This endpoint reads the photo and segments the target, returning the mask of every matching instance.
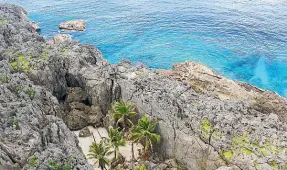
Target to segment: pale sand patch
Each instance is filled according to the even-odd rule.
[[[79,137],[79,132],[81,131],[74,131],[74,132],[77,136],[79,140],[79,146],[82,148],[83,152],[87,158],[89,147],[94,141],[93,136],[82,138]],[[97,143],[98,142],[101,140],[101,137],[108,137],[108,134],[106,129],[104,128],[97,128],[97,129],[91,126],[88,127],[91,132],[94,136]],[[124,147],[120,147],[120,153],[125,157],[126,161],[130,161],[132,157],[131,146],[131,142],[128,142],[127,140],[127,145]],[[142,149],[142,146],[139,144],[135,144],[134,147],[135,157],[138,158],[139,156],[138,149]],[[95,165],[96,160],[94,160],[88,159],[88,162],[92,165],[93,165],[95,170],[100,170],[100,168],[98,168],[98,164],[96,163]],[[113,155],[112,155],[108,157],[111,159],[113,158]]]

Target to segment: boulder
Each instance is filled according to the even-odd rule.
[[[61,29],[72,30],[80,31],[84,31],[86,26],[86,22],[83,20],[70,20],[72,21],[67,21],[59,24],[59,28]]]
[[[88,137],[92,135],[92,134],[89,129],[88,127],[84,127],[86,128],[81,129],[79,133],[79,137]]]
[[[67,125],[70,130],[79,130],[89,125],[88,124],[87,118],[84,112],[76,109],[73,109],[72,111],[68,113],[68,116],[64,119]]]
[[[82,103],[76,102],[70,103],[70,105],[71,110],[64,118],[64,120],[69,128],[72,130],[79,130],[89,125],[97,126],[101,123],[103,116],[99,108],[99,107],[92,106],[92,107],[86,105]]]

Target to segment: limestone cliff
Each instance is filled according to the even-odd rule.
[[[111,103],[120,99],[134,104],[140,114],[148,114],[158,119],[159,123],[158,131],[162,135],[162,140],[156,150],[165,157],[175,158],[191,170],[212,170],[225,165],[238,169],[247,170],[264,169],[284,169],[287,165],[287,118],[287,100],[275,94],[258,89],[250,85],[229,80],[200,64],[191,62],[176,64],[173,70],[155,70],[149,69],[142,65],[133,66],[127,61],[112,65],[103,59],[100,52],[94,47],[71,41],[48,43],[40,36],[32,26],[32,22],[27,20],[26,13],[22,8],[11,5],[1,5],[0,6],[0,100],[0,114],[1,118],[0,135],[0,168],[13,169],[32,169],[31,162],[36,164],[38,169],[48,169],[47,163],[52,160],[62,165],[68,164],[73,169],[91,169],[77,144],[77,140],[69,129],[79,129],[88,125],[107,125],[109,121],[109,111]]]

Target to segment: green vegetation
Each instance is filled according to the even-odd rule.
[[[22,92],[26,93],[28,96],[29,96],[31,100],[33,100],[35,96],[35,92],[36,93],[34,88],[28,87],[30,88],[28,88]]]
[[[20,71],[26,72],[26,73],[31,71],[33,68],[30,63],[28,59],[21,55],[18,57],[17,57],[16,61],[12,62],[11,65],[14,70],[18,71],[22,70]]]
[[[132,137],[131,138],[133,141],[134,142],[143,144],[144,150],[144,151],[143,155],[146,160],[149,156],[149,151],[152,151],[154,141],[159,143],[160,139],[160,135],[154,132],[156,127],[158,123],[157,120],[150,120],[150,118],[146,115],[140,119],[138,120],[138,124],[133,126],[131,130]]]
[[[123,132],[121,132],[117,129],[115,129],[111,127],[110,127],[108,131],[108,135],[111,146],[114,148],[114,157],[116,160],[117,156],[117,155],[119,151],[119,146],[125,146],[126,144],[126,143],[123,138],[124,136]]]
[[[129,135],[132,142],[132,166],[134,165],[133,162],[135,160],[134,155],[133,147],[134,143],[138,143],[143,144],[143,152],[142,159],[147,160],[152,152],[154,142],[160,142],[160,135],[154,132],[158,122],[157,120],[152,120],[146,115],[139,119],[137,124],[134,124],[131,119],[133,117],[137,114],[134,110],[134,108],[131,104],[127,104],[122,101],[115,103],[112,108],[114,112],[112,115],[116,121],[116,128],[109,127],[108,131],[108,135],[109,139],[103,138],[99,143],[93,142],[89,149],[89,153],[88,155],[89,159],[97,159],[100,168],[103,170],[110,164],[110,160],[106,157],[113,153],[116,159],[119,151],[119,146],[125,146],[126,142],[125,143],[124,139],[125,134]],[[134,169],[140,170],[144,170],[147,168],[143,165]],[[121,131],[117,129],[123,127]],[[113,151],[110,150],[113,148]]]
[[[124,131],[126,131],[130,128],[129,127],[133,125],[131,118],[135,116],[136,114],[135,110],[134,112],[134,108],[131,104],[127,104],[122,101],[121,101],[114,104],[113,109],[114,113],[112,115],[115,120],[116,118],[116,126],[120,126],[121,124],[123,132]]]
[[[268,162],[269,165],[276,170],[279,169],[279,165],[278,164],[276,161],[275,161]]]
[[[9,77],[6,75],[0,75],[0,82],[3,83],[9,83]]]
[[[206,119],[202,120],[202,121],[200,126],[202,134],[205,139],[208,139],[210,135],[212,128],[210,121]]]
[[[16,130],[19,130],[20,129],[19,122],[20,121],[14,119],[10,121],[10,124],[11,126],[16,128]]]
[[[34,157],[33,155],[29,161],[29,163],[30,167],[34,168],[38,168],[40,165],[37,157],[34,155]]]
[[[88,155],[89,159],[97,159],[99,164],[99,168],[102,170],[106,169],[106,166],[109,164],[110,160],[106,157],[113,153],[111,150],[110,152],[111,146],[106,144],[104,140],[101,140],[99,143],[95,142],[93,142],[89,149],[89,153]]]
[[[227,151],[222,151],[221,154],[225,159],[231,162],[233,159],[234,152],[231,150],[225,150]]]
[[[220,131],[216,131],[213,127],[212,128],[211,121],[207,119],[205,119],[201,121],[200,128],[202,135],[202,137],[206,140],[211,140],[211,137],[222,138],[223,136]]]
[[[9,23],[8,20],[4,19],[0,19],[0,25],[7,25]]]
[[[53,161],[49,161],[48,164],[50,167],[51,168],[56,169],[54,170],[58,170],[60,167],[56,161],[52,160]]]
[[[146,170],[146,166],[144,165],[139,166],[135,167],[135,170]]]
[[[24,93],[29,96],[30,99],[33,100],[35,96],[36,92],[34,88],[32,87],[24,88],[26,87],[18,85],[16,86],[11,87],[11,91],[12,91],[18,95],[23,92]]]
[[[54,170],[72,170],[72,164],[71,166],[72,162],[72,158],[70,156],[61,167],[56,161],[52,160],[48,162],[49,167],[53,169]]]

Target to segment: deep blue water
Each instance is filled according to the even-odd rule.
[[[218,72],[232,79],[247,82],[262,88],[275,91],[281,95],[287,97],[287,0],[188,0],[0,0],[0,2],[14,3],[24,7],[29,13],[29,17],[38,23],[42,28],[41,34],[48,38],[59,32],[58,26],[60,22],[72,19],[84,19],[88,22],[86,32],[72,32],[73,38],[84,43],[93,44],[101,50],[105,58],[112,63],[116,63],[124,57],[136,63],[141,62],[152,68],[171,68],[173,63],[189,60],[198,61],[211,67]]]

